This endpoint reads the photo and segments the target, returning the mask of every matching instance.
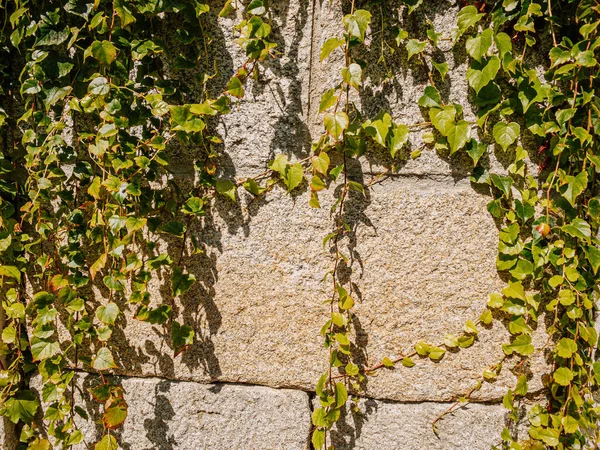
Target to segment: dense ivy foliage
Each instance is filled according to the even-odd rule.
[[[323,93],[319,106],[325,131],[313,144],[311,157],[297,162],[278,154],[263,175],[241,181],[220,178],[216,162],[222,145],[214,124],[244,95],[246,79],[260,77],[261,62],[278,54],[271,36],[269,5],[262,1],[221,3],[218,15],[200,0],[73,0],[62,2],[19,0],[1,3],[0,67],[0,275],[5,322],[0,345],[0,414],[20,425],[22,446],[29,449],[68,448],[84,440],[74,418],[87,413],[77,404],[74,367],[101,374],[103,381],[90,392],[103,406],[104,437],[95,445],[96,450],[115,449],[119,445],[113,431],[126,420],[127,407],[122,388],[106,381],[102,374],[120,365],[111,338],[122,314],[119,305],[130,304],[138,320],[165,327],[174,358],[194,342],[194,329],[176,320],[174,304],[197,280],[185,267],[186,257],[203,252],[203,246],[189,230],[210,211],[213,197],[220,194],[236,202],[238,184],[255,196],[264,195],[279,182],[290,192],[309,184],[310,207],[321,208],[319,192],[337,184],[332,210],[332,232],[322,242],[333,254],[333,264],[324,281],[331,286],[330,311],[320,332],[329,351],[329,367],[315,386],[320,405],[314,410],[312,443],[316,449],[333,447],[330,432],[352,394],[360,395],[363,378],[398,364],[411,368],[422,358],[442,361],[447,350],[472,347],[479,327],[500,320],[512,335],[501,360],[485,370],[480,381],[456,406],[507,367],[516,375],[517,384],[503,397],[511,422],[498,439],[498,448],[594,448],[600,440],[597,423],[600,412],[593,396],[600,382],[600,364],[594,360],[598,339],[595,324],[599,262],[600,190],[595,178],[600,170],[600,101],[596,98],[600,8],[593,0],[518,0],[462,2],[453,33],[445,37],[424,16],[420,35],[383,13],[385,2],[342,2],[338,34],[330,36],[319,51],[322,63],[342,56],[338,80]],[[471,182],[490,191],[489,213],[500,223],[497,268],[509,280],[501,293],[491,293],[485,311],[455,335],[442,336],[439,343],[417,342],[409,354],[393,355],[367,368],[356,355],[352,282],[340,273],[349,260],[342,248],[354,232],[349,220],[350,195],[364,195],[369,186],[352,179],[347,166],[376,147],[387,149],[392,159],[418,158],[425,147],[449,156],[464,154],[473,161]],[[369,67],[361,55],[380,44],[380,66],[404,52],[410,66],[426,71],[429,82],[418,102],[425,118],[414,123],[397,123],[388,110],[370,118],[355,100]],[[465,119],[463,105],[446,101],[437,88],[452,68],[437,57],[445,41],[468,55],[467,81],[475,120]],[[233,33],[248,59],[223,80],[212,33],[221,17],[241,17]],[[543,377],[546,397],[522,409],[532,377],[530,360],[539,354],[551,357],[551,373]],[[170,156],[193,148],[195,178],[180,184],[170,168]],[[28,378],[36,370],[42,375],[45,426],[33,420],[40,401],[28,388]],[[495,174],[483,162],[499,152],[512,158],[507,170]],[[148,286],[169,280],[171,299],[150,298]],[[420,15],[422,0],[402,0],[403,18]],[[160,245],[162,239],[180,247],[175,259]],[[410,135],[422,131],[423,147],[411,148]],[[532,333],[547,332],[545,345],[534,347]],[[517,423],[529,424],[529,436],[516,438]],[[374,17],[383,23],[378,37],[371,36]],[[535,57],[549,49],[549,59],[541,64]],[[395,163],[382,177],[396,171]]]

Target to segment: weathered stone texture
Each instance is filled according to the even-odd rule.
[[[123,426],[115,433],[123,450],[247,450],[307,450],[310,431],[309,396],[304,392],[284,389],[280,390],[265,387],[227,384],[204,384],[163,380],[154,378],[142,379],[124,379],[115,380],[123,387],[129,407],[129,414]],[[86,396],[76,398],[77,404],[82,405],[90,415],[90,419],[86,421],[79,417],[76,423],[86,436],[85,443],[93,444],[102,437],[102,425],[98,423],[102,414],[102,406],[93,400],[87,392],[87,388],[97,385],[101,379],[93,376],[78,376],[77,383]],[[40,377],[34,378],[34,389],[41,390]],[[76,449],[86,448],[83,442]]]
[[[414,450],[486,450],[500,443],[499,435],[505,426],[505,411],[501,405],[467,404],[436,423],[438,436],[432,430],[432,422],[452,405],[445,403],[401,403],[383,402],[369,399],[359,402],[360,413],[345,413],[330,434],[337,450],[368,450],[391,449]]]

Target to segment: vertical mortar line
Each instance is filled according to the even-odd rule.
[[[307,112],[306,121],[310,132],[311,127],[312,97],[312,86],[313,70],[314,48],[315,30],[315,26],[316,6],[317,0],[311,0],[311,10],[312,10],[310,38],[309,65],[308,91]]]

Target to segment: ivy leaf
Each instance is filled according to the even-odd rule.
[[[117,55],[117,48],[109,41],[105,40],[103,41],[94,41],[91,46],[91,52],[93,57],[101,63],[109,65],[116,59]]]
[[[427,45],[427,41],[420,41],[416,39],[411,39],[407,42],[406,47],[408,54],[408,59],[409,61],[413,55],[419,54],[423,52]]]
[[[337,97],[335,93],[335,88],[334,90],[333,88],[328,90],[322,95],[319,106],[319,113],[321,113],[333,106],[336,102],[337,101]]]
[[[335,385],[335,402],[336,408],[340,408],[344,406],[345,405],[348,398],[348,393],[344,383],[338,381]]]
[[[132,13],[130,9],[123,4],[123,0],[114,0],[114,9],[118,16],[121,22],[121,28],[125,28],[129,25],[135,22],[136,20]]]
[[[103,323],[107,325],[114,325],[120,311],[118,306],[115,302],[110,302],[105,306],[99,306],[96,311],[96,317]]]
[[[216,191],[220,194],[230,199],[234,202],[236,202],[236,195],[237,191],[236,186],[232,181],[227,179],[228,180],[217,180],[216,185]]]
[[[466,120],[462,120],[454,125],[447,128],[448,132],[447,138],[450,145],[450,154],[453,154],[464,147],[467,142],[470,138],[470,125]]]
[[[509,285],[502,289],[502,293],[509,298],[513,298],[521,300],[526,301],[525,291],[520,280],[515,282],[509,282]]]
[[[530,427],[529,432],[530,436],[535,439],[540,440],[549,446],[554,447],[559,446],[559,434],[558,430],[548,428],[534,427]]]
[[[174,352],[175,357],[185,350],[191,345],[193,344],[195,332],[190,326],[186,325],[180,325],[177,321],[173,321],[172,325],[171,334],[171,339],[172,345]]]
[[[466,49],[469,55],[474,59],[479,62],[481,62],[481,60],[487,53],[492,44],[493,32],[492,28],[488,28],[475,37],[469,38],[466,43]]]
[[[555,348],[557,355],[562,358],[570,358],[573,354],[577,352],[577,346],[576,342],[572,339],[568,338],[561,338],[558,342]]]
[[[435,128],[444,136],[448,135],[449,128],[455,124],[456,110],[454,106],[450,105],[443,108],[444,109],[436,108],[430,108],[429,113],[430,119]]]
[[[584,220],[579,218],[575,218],[572,222],[568,224],[561,227],[561,230],[574,237],[579,238],[586,241],[589,241],[591,237],[591,229],[589,224]]]
[[[46,111],[49,111],[50,107],[62,100],[72,91],[72,86],[65,86],[63,87],[53,87],[45,92],[46,96],[43,102],[46,108]]]
[[[449,66],[447,62],[443,62],[439,63],[434,61],[431,61],[433,67],[437,70],[440,75],[441,79],[444,80],[449,70]]]
[[[347,84],[353,87],[358,90],[362,81],[362,69],[359,65],[355,63],[351,63],[348,67],[345,67],[341,69],[342,78]]]
[[[340,137],[344,130],[346,130],[349,124],[349,118],[345,112],[338,112],[334,114],[329,113],[325,114],[324,120],[324,124],[326,129],[329,134],[337,140]]]
[[[387,145],[387,137],[389,130],[392,125],[392,118],[388,113],[384,113],[381,117],[373,121],[366,121],[363,125],[364,130],[366,135],[372,138],[379,144],[384,147],[388,146]]]
[[[573,374],[571,370],[565,367],[557,368],[553,374],[553,378],[556,383],[562,386],[568,386],[573,379],[574,378]]]
[[[512,122],[508,124],[503,122],[499,122],[494,125],[493,131],[493,135],[496,142],[501,146],[504,151],[517,140],[517,138],[520,132],[520,126],[516,122]]]
[[[409,368],[415,366],[415,364],[413,360],[409,357],[404,357],[401,362],[403,366]]]
[[[418,105],[422,107],[429,108],[433,107],[442,108],[442,103],[440,95],[437,89],[433,86],[427,86],[424,91],[424,95],[420,97],[418,101]]]
[[[109,434],[106,434],[99,442],[95,444],[94,449],[95,450],[118,450],[118,443],[116,439],[113,435]]]
[[[128,413],[128,406],[126,402],[122,396],[108,398],[110,399],[106,401],[104,413],[102,419],[104,426],[109,429],[115,429],[122,425],[126,418]]]
[[[345,44],[345,40],[337,37],[333,37],[326,40],[321,49],[320,54],[320,62],[322,62],[330,55],[332,51],[341,46]]]
[[[509,344],[504,344],[502,347],[504,352],[508,355],[510,355],[515,352],[523,356],[527,356],[531,355],[534,351],[534,347],[531,343],[531,336],[527,334],[524,334],[517,336],[513,342]]]
[[[500,67],[500,60],[495,55],[488,59],[486,64],[474,62],[467,71],[467,80],[469,85],[474,89],[477,94],[489,83],[495,78]]]
[[[242,82],[241,81],[238,77],[232,77],[229,81],[226,88],[226,92],[231,95],[238,98],[243,98],[245,93]]]
[[[561,188],[561,193],[564,198],[571,204],[571,206],[575,207],[577,197],[587,189],[588,179],[587,171],[584,170],[576,176],[565,176],[565,184]]]
[[[92,358],[91,365],[95,370],[102,371],[119,367],[115,364],[112,352],[106,347],[101,347],[97,352],[95,356]]]
[[[512,177],[495,174],[490,174],[490,179],[495,187],[499,189],[507,199],[510,197],[511,189],[513,182]]]
[[[347,32],[351,36],[355,38],[360,42],[364,41],[365,34],[367,29],[371,22],[371,15],[368,11],[359,9],[354,12],[354,14],[350,14],[346,15],[343,19],[343,23]]]
[[[595,275],[598,273],[598,269],[600,268],[600,249],[592,245],[586,248],[585,253],[586,251],[586,256],[588,260],[592,266],[593,271]]]
[[[185,232],[187,228],[184,223],[177,221],[169,221],[160,228],[161,233],[165,233],[181,238],[183,238]]]
[[[473,167],[477,166],[479,160],[483,155],[487,149],[487,146],[483,143],[479,142],[472,138],[467,144],[466,150],[468,155],[470,156],[473,161]]]
[[[394,158],[397,152],[405,145],[408,140],[409,134],[409,129],[406,125],[402,124],[392,126],[392,133],[390,139],[389,147],[390,153],[392,158]]]
[[[59,353],[60,353],[60,345],[58,342],[52,341],[45,339],[40,339],[34,336],[31,340],[31,344],[30,347],[32,356],[34,361],[42,361],[52,357]]]
[[[172,293],[174,297],[180,296],[186,293],[192,286],[196,279],[193,274],[184,274],[178,266],[173,266],[173,272],[171,278],[171,283]]]
[[[287,191],[290,192],[301,184],[304,178],[304,169],[300,163],[294,163],[296,164],[286,166],[285,172],[283,176],[283,181],[287,188]]]
[[[107,95],[110,91],[110,86],[108,82],[107,78],[101,76],[93,79],[90,83],[88,87],[88,92],[94,95]]]
[[[457,27],[452,33],[452,40],[455,44],[459,40],[466,30],[478,22],[484,15],[483,13],[479,13],[476,7],[472,5],[470,5],[461,9],[458,14],[457,19]]]
[[[20,420],[28,424],[33,420],[39,406],[39,402],[35,397],[32,391],[28,390],[20,390],[13,396],[7,398],[0,410],[4,416],[5,416],[12,422],[16,424]]]

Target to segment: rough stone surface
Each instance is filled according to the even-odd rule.
[[[116,433],[120,447],[124,450],[226,450],[264,449],[269,450],[307,450],[310,431],[310,412],[308,395],[301,391],[229,384],[204,384],[163,380],[155,378],[141,379],[123,378],[115,381],[123,387],[129,408],[127,420]],[[86,396],[75,399],[91,415],[87,422],[78,416],[77,424],[86,436],[85,442],[77,446],[77,450],[87,448],[84,444],[95,444],[102,436],[102,426],[100,422],[103,408],[87,394],[87,389],[99,384],[100,378],[92,376],[78,376],[77,383]],[[34,389],[41,390],[41,380],[38,376],[34,381]]]
[[[330,434],[337,450],[363,450],[386,449],[419,450],[423,449],[434,450],[486,450],[500,443],[499,435],[506,424],[505,411],[502,405],[468,404],[446,416],[436,424],[438,436],[433,432],[431,424],[433,420],[449,408],[452,404],[444,403],[400,403],[384,402],[367,399],[359,403],[360,413],[345,413]]]
[[[131,306],[121,305],[127,314],[116,330],[124,326],[125,336],[113,336],[112,342],[119,347],[118,358],[125,375],[159,376],[184,380],[238,382],[313,390],[315,381],[326,367],[327,357],[319,331],[326,318],[325,300],[331,287],[322,282],[324,274],[333,267],[331,258],[320,242],[331,229],[328,210],[332,202],[331,194],[322,196],[323,209],[311,209],[304,198],[293,199],[277,188],[264,199],[238,211],[219,199],[213,223],[198,231],[199,238],[208,245],[206,254],[183,258],[183,262],[199,281],[176,308],[179,320],[196,328],[196,342],[180,356],[173,358],[166,330],[133,320]],[[490,292],[501,290],[503,284],[495,272],[497,229],[485,207],[489,197],[475,193],[469,183],[400,178],[379,183],[366,199],[352,193],[347,218],[356,230],[356,240],[345,252],[354,260],[351,279],[355,285],[357,333],[355,343],[366,364],[374,364],[398,351],[409,350],[419,339],[440,343],[446,333],[460,333],[466,320],[477,319]],[[453,400],[471,388],[487,366],[498,362],[502,355],[501,344],[508,338],[501,323],[496,323],[492,329],[482,331],[474,347],[445,357],[441,363],[421,362],[415,368],[386,371],[365,385],[367,396],[404,401]],[[515,381],[507,370],[507,378],[486,386],[479,395],[481,399],[498,399]],[[168,298],[170,286],[162,284],[151,291],[155,298]]]
[[[8,419],[4,418],[0,418],[0,450],[11,450],[15,449],[17,445],[17,441],[14,430],[14,426]]]

